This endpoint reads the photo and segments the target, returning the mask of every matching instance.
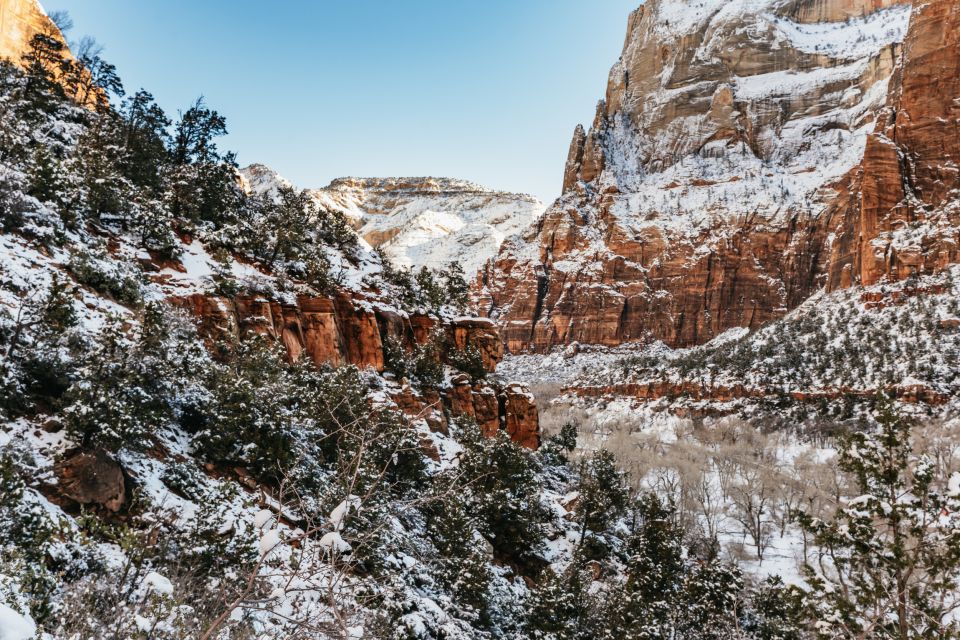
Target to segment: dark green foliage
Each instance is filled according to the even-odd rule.
[[[126,335],[122,323],[116,320],[104,328],[96,338],[92,351],[83,355],[73,383],[66,394],[64,414],[67,432],[72,439],[83,447],[100,447],[113,452],[123,449],[140,450],[150,447],[160,430],[174,422],[180,401],[198,372],[198,344],[185,344],[169,314],[160,305],[150,304],[144,310],[139,329],[133,336]]]
[[[69,384],[69,366],[66,353],[70,331],[79,323],[73,303],[73,288],[63,278],[55,277],[46,293],[40,297],[28,297],[7,324],[0,321],[0,347],[7,356],[0,360],[0,412],[13,416],[22,415],[40,406],[55,405]]]
[[[251,570],[254,563],[257,559],[257,552],[252,539],[222,534],[223,523],[228,516],[226,510],[238,490],[236,485],[223,485],[217,491],[192,497],[198,506],[197,512],[182,538],[182,561],[198,576],[222,578],[226,575],[233,576],[233,580]]]
[[[787,587],[778,576],[766,579],[753,593],[744,620],[744,630],[759,640],[801,640],[806,636],[804,632],[805,622],[802,600],[802,592],[795,587]]]
[[[463,313],[466,311],[468,304],[469,285],[465,278],[463,269],[459,262],[453,261],[446,269],[441,272],[441,278],[443,279],[446,292],[446,303],[452,307],[459,313]]]
[[[142,89],[123,102],[119,115],[121,121],[122,145],[124,153],[120,168],[123,174],[133,185],[146,190],[153,196],[157,197],[161,195],[163,186],[162,173],[158,168],[165,166],[170,160],[168,127],[172,124],[170,120],[156,103],[150,93]]]
[[[807,579],[812,588],[807,598],[811,619],[821,621],[816,630],[823,637],[911,638],[957,638],[960,630],[951,612],[960,586],[960,529],[942,526],[942,517],[960,510],[960,494],[936,484],[934,460],[913,451],[912,423],[898,415],[889,399],[879,398],[874,427],[850,435],[840,447],[839,466],[855,478],[860,496],[842,505],[828,523],[803,514],[800,520],[834,569],[826,573],[818,563],[806,567]]]
[[[595,453],[590,461],[581,465],[580,496],[577,509],[577,516],[583,527],[584,531],[589,530],[599,534],[603,532],[622,515],[627,506],[629,496],[623,472],[618,469],[613,453],[602,449]]]
[[[65,96],[63,88],[57,81],[58,75],[62,72],[65,59],[66,47],[62,41],[50,34],[38,33],[32,37],[28,51],[24,55],[22,61],[26,69],[26,83],[24,93],[25,100],[38,112],[51,113]]]
[[[142,303],[142,273],[130,266],[126,266],[110,260],[105,253],[95,254],[81,250],[71,256],[68,268],[77,282],[90,287],[99,293],[127,306],[136,307]]]
[[[415,280],[417,291],[417,298],[418,304],[422,307],[432,311],[438,311],[447,301],[446,294],[442,286],[438,284],[432,273],[428,268],[424,266],[417,272]]]
[[[683,545],[683,531],[676,518],[675,510],[650,493],[639,498],[635,510],[635,529],[627,544],[629,554],[626,583],[611,595],[603,616],[604,635],[611,638],[666,639],[678,637],[717,639],[729,638],[739,626],[739,603],[743,595],[742,578],[737,568],[712,559],[691,557]]]
[[[545,570],[536,589],[532,595],[532,601],[526,623],[526,629],[530,638],[548,638],[552,640],[575,640],[595,636],[591,628],[594,624],[593,613],[596,606],[588,594],[591,578],[580,559],[576,558],[566,570],[559,574],[550,569]]]
[[[204,221],[219,224],[231,222],[231,213],[237,210],[241,195],[236,179],[236,165],[233,153],[221,154],[216,145],[215,139],[227,134],[225,117],[207,107],[201,97],[185,112],[175,126],[171,151],[172,165],[169,176],[170,189],[168,197],[171,212],[175,218],[181,218],[195,223]]]
[[[216,461],[243,464],[258,478],[275,481],[287,473],[300,453],[295,440],[297,427],[309,427],[299,398],[295,394],[285,354],[279,345],[259,338],[230,345],[230,358],[224,365],[210,371],[214,378],[207,383],[213,396],[208,409],[207,428],[195,436],[195,443],[206,458]]]
[[[449,364],[458,370],[469,375],[473,383],[486,379],[487,371],[480,350],[472,344],[468,344],[464,350],[448,349],[448,353],[447,360]]]
[[[516,560],[531,560],[542,537],[542,526],[549,516],[540,502],[537,481],[538,464],[534,456],[517,445],[501,430],[495,438],[484,438],[475,424],[467,424],[463,429],[461,440],[465,450],[461,463],[462,481],[466,483],[471,495],[470,511],[477,520],[477,528],[493,546],[497,553]]]

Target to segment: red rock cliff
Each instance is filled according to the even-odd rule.
[[[562,196],[524,237],[507,242],[477,280],[477,297],[500,326],[509,351],[543,351],[572,341],[608,345],[657,339],[676,347],[702,343],[732,327],[756,328],[781,316],[820,289],[932,271],[957,260],[956,165],[960,60],[956,2],[944,0],[909,5],[891,0],[765,0],[748,4],[708,0],[691,5],[680,0],[651,0],[631,15],[623,54],[611,71],[608,90],[589,132],[578,127],[565,165]]]
[[[293,303],[284,303],[259,297],[243,296],[227,298],[198,294],[171,300],[197,318],[200,333],[210,340],[254,334],[264,335],[282,342],[291,358],[309,357],[316,364],[351,365],[383,371],[384,365],[384,341],[392,338],[409,347],[427,342],[436,328],[437,320],[426,316],[403,317],[391,310],[380,308],[344,292],[331,297],[300,297]],[[472,384],[467,376],[459,376],[443,395],[428,391],[419,393],[406,386],[394,396],[394,401],[408,415],[424,418],[433,430],[446,430],[446,415],[473,418],[487,436],[494,436],[502,428],[517,444],[536,450],[540,441],[539,418],[532,396],[516,384],[501,389],[486,383]],[[493,323],[483,318],[460,318],[443,327],[450,345],[458,349],[474,346],[479,350],[488,371],[494,371],[503,356],[503,343]]]

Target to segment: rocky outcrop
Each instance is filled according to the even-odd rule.
[[[486,383],[471,383],[468,376],[459,376],[452,380],[447,396],[451,415],[455,417],[469,417],[475,421],[485,436],[493,438],[501,429],[508,434],[513,442],[532,450],[538,449],[540,445],[539,414],[533,397],[526,387],[514,383],[499,389]]]
[[[384,343],[390,338],[411,349],[432,339],[437,327],[437,319],[427,316],[403,316],[391,309],[381,308],[343,292],[331,297],[300,297],[294,302],[282,302],[255,296],[219,297],[200,294],[172,299],[173,303],[191,313],[197,320],[200,333],[213,345],[216,341],[252,335],[262,335],[281,342],[292,359],[309,358],[316,364],[342,365],[347,364],[384,371]],[[503,428],[519,445],[532,449],[539,448],[539,416],[531,395],[516,384],[502,389],[485,382],[472,383],[467,375],[454,378],[443,394],[429,389],[418,391],[406,384],[390,396],[398,408],[410,417],[424,420],[433,431],[446,432],[448,416],[473,418],[489,438]],[[464,351],[469,345],[477,348],[487,370],[493,372],[503,357],[503,343],[495,326],[490,320],[481,318],[458,318],[443,324],[447,345]]]
[[[590,131],[576,130],[564,173],[564,194],[522,238],[510,240],[477,280],[477,299],[500,326],[509,351],[542,351],[573,342],[607,345],[658,340],[677,347],[703,343],[733,327],[755,328],[780,317],[823,287],[835,288],[935,271],[959,260],[957,172],[960,65],[957,3],[945,0],[910,5],[889,0],[761,0],[757,2],[650,0],[631,15],[623,54],[611,71],[607,93]]]
[[[97,505],[115,513],[119,512],[126,503],[126,487],[123,470],[117,462],[104,451],[74,452],[55,465],[55,473],[59,487],[64,496],[81,505]]]
[[[514,442],[529,449],[538,449],[541,443],[538,412],[533,396],[526,387],[516,384],[511,384],[506,387],[501,394],[501,401],[504,429]]]
[[[9,59],[18,63],[29,50],[31,41],[35,35],[40,34],[48,35],[65,42],[64,38],[57,27],[47,15],[37,0],[0,0],[0,59]]]
[[[170,299],[174,304],[189,311],[197,320],[201,335],[211,341],[252,334],[268,336],[281,342],[292,359],[307,357],[316,364],[342,365],[347,364],[384,371],[384,342],[391,337],[409,348],[427,343],[431,336],[437,321],[429,316],[403,316],[388,308],[383,308],[343,292],[330,297],[299,297],[294,301],[283,302],[258,296],[239,296],[231,298],[198,294]],[[503,346],[495,327],[489,320],[480,318],[458,318],[443,326],[450,343],[463,350],[470,344],[478,349],[487,370],[493,372],[503,356]]]
[[[447,396],[451,415],[455,417],[469,417],[475,421],[485,436],[494,437],[501,427],[501,413],[496,390],[489,386],[471,383],[469,376],[458,376],[452,380]]]
[[[467,181],[444,178],[342,178],[321,189],[309,189],[308,193],[320,208],[342,212],[370,245],[382,249],[395,265],[418,269],[423,266],[438,270],[453,261],[459,262],[469,277],[473,277],[484,262],[495,255],[504,239],[519,232],[533,222],[546,208],[537,199],[527,195],[495,191]],[[253,165],[241,170],[247,190],[262,193],[292,184],[264,165]]]

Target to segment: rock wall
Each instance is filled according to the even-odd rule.
[[[384,342],[394,338],[409,348],[426,343],[436,329],[437,321],[427,316],[406,317],[343,292],[331,297],[301,297],[289,304],[250,295],[227,298],[199,294],[171,299],[173,303],[196,316],[200,333],[212,343],[216,340],[253,334],[267,336],[281,342],[292,359],[309,358],[316,364],[344,365],[349,364],[382,372],[384,368]],[[405,384],[392,398],[406,415],[425,419],[434,431],[445,431],[448,416],[473,418],[488,437],[504,429],[516,443],[535,450],[540,444],[539,417],[535,403],[525,388],[515,385],[501,388],[485,382],[472,383],[467,376],[457,376],[442,394],[428,390],[417,392]],[[483,318],[458,318],[443,326],[449,344],[461,350],[471,345],[478,349],[488,371],[494,371],[503,357],[503,343],[493,323]]]
[[[43,10],[37,0],[0,0],[0,58],[6,58],[19,63],[23,55],[28,52],[31,40],[38,33],[48,34],[64,40],[59,30]]]
[[[787,313],[821,288],[847,286],[933,271],[958,261],[957,153],[960,68],[958,5],[950,0],[919,3],[914,7],[892,0],[760,0],[753,2],[650,0],[631,15],[623,55],[611,70],[607,93],[590,130],[576,129],[565,166],[562,196],[522,238],[506,242],[497,258],[477,278],[476,299],[500,326],[509,351],[542,351],[573,342],[610,345],[659,339],[674,347],[703,343],[732,327],[756,328]]]
[[[298,297],[295,302],[282,302],[257,296],[240,296],[229,298],[199,294],[171,299],[175,305],[185,309],[198,319],[200,334],[211,340],[254,334],[265,335],[282,342],[292,359],[307,357],[317,364],[330,364],[334,366],[349,364],[382,372],[384,368],[384,341],[391,337],[408,347],[425,344],[429,340],[437,321],[427,316],[402,316],[389,309],[379,307],[365,300],[358,300],[346,292],[329,297]],[[503,347],[493,322],[482,318],[461,318],[443,327],[451,343],[463,350],[468,344],[477,347],[488,371],[494,371],[503,357]]]
[[[845,191],[849,195],[837,203],[840,232],[831,257],[829,286],[835,289],[858,283],[872,285],[885,279],[902,280],[915,274],[934,273],[960,261],[960,121],[960,4],[947,0],[917,3],[887,101],[875,130],[869,137],[862,163],[851,176]]]

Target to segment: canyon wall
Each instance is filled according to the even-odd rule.
[[[20,64],[22,57],[29,51],[31,39],[38,34],[49,35],[61,41],[66,42],[59,29],[47,15],[37,0],[0,0],[0,59],[9,59]],[[68,50],[65,55],[70,55]]]
[[[508,241],[477,279],[476,301],[500,326],[509,351],[542,351],[573,342],[609,345],[657,339],[675,347],[703,343],[733,327],[755,328],[780,317],[822,288],[846,286],[934,271],[957,260],[956,186],[958,46],[957,4],[946,0],[911,5],[888,0],[759,0],[754,2],[650,0],[631,15],[623,54],[611,70],[607,91],[590,129],[576,128],[564,171],[562,196],[524,236]]]
[[[437,271],[456,260],[471,279],[487,260],[496,254],[505,238],[520,232],[537,219],[546,207],[532,196],[492,190],[468,181],[447,178],[415,177],[411,178],[342,178],[321,189],[308,189],[308,193],[320,208],[343,213],[366,242],[384,252],[395,266],[418,269],[424,265]],[[259,193],[270,192],[292,183],[264,165],[252,165],[241,170],[248,191]]]
[[[429,341],[437,328],[443,332],[448,348],[463,350],[468,346],[478,348],[486,370],[493,372],[504,355],[503,343],[493,322],[480,318],[459,318],[438,326],[438,320],[426,315],[406,316],[355,298],[353,293],[341,292],[329,297],[300,297],[295,301],[282,302],[258,296],[221,297],[199,294],[172,298],[171,302],[190,313],[197,321],[200,333],[214,346],[218,340],[238,338],[249,335],[260,335],[279,341],[292,359],[308,358],[317,365],[351,365],[383,372],[385,367],[384,345],[390,338],[410,350]],[[492,437],[502,428],[517,443],[531,449],[538,449],[540,441],[539,418],[532,396],[520,385],[498,386],[485,381],[471,382],[468,376],[459,375],[441,392],[430,391],[416,392],[409,385],[401,384],[401,390],[393,395],[393,400],[408,415],[425,418],[433,430],[446,430],[448,417],[473,417],[485,435]]]

